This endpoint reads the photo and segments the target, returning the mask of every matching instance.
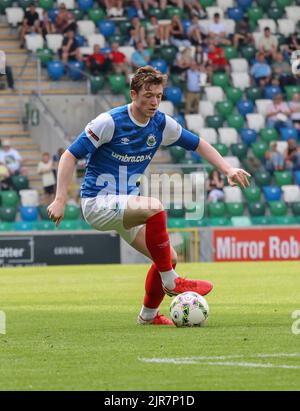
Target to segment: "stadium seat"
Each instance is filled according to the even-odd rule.
[[[186,125],[184,117],[182,114],[177,114],[172,116],[175,121],[179,123],[182,127],[186,128]]]
[[[0,221],[0,232],[3,234],[4,231],[13,231],[14,229],[14,224],[10,222],[6,222]]]
[[[208,213],[209,217],[224,217],[225,215],[225,206],[224,202],[217,202],[215,203],[209,203],[208,206]]]
[[[270,7],[272,8],[268,9],[267,14],[269,18],[276,21],[281,18],[283,17],[284,13],[284,9],[280,8],[282,7],[278,7],[274,6],[276,7]]]
[[[88,10],[88,14],[89,20],[93,21],[96,25],[102,20],[104,19],[106,15],[104,10],[101,8],[98,8],[94,9],[90,9]]]
[[[265,156],[266,151],[268,150],[268,146],[265,142],[261,141],[254,143],[251,147],[254,155],[260,160],[263,160]]]
[[[199,131],[199,136],[211,144],[216,144],[218,139],[218,136],[216,130],[213,128],[201,128]]]
[[[247,12],[247,15],[250,21],[255,22],[255,26],[257,22],[257,21],[261,19],[262,18],[264,14],[264,10],[260,7],[254,6],[250,8],[249,8]]]
[[[39,231],[45,231],[54,230],[56,226],[55,227],[55,223],[49,220],[48,221],[44,220],[40,221],[36,221],[34,225],[34,228]]]
[[[294,85],[288,85],[284,87],[284,90],[286,95],[286,99],[289,101],[290,101],[295,93],[300,93],[300,86]]]
[[[78,220],[80,217],[80,207],[72,205],[66,205],[65,210],[64,218],[67,220],[71,221],[72,220]]]
[[[255,217],[263,216],[265,215],[266,207],[264,202],[260,202],[258,201],[256,202],[252,202],[248,204],[248,208],[250,216]]]
[[[219,101],[223,101],[225,96],[224,92],[222,88],[218,86],[208,86],[206,87],[205,88],[205,92],[207,99],[208,100],[210,101],[214,104]]]
[[[294,216],[300,216],[300,202],[294,202],[291,204],[291,208]]]
[[[224,199],[225,203],[232,203],[234,202],[239,203],[243,202],[242,191],[239,187],[225,186],[223,190],[224,192]]]
[[[7,21],[11,26],[16,27],[18,26],[18,24],[22,23],[24,16],[24,10],[20,7],[7,7],[5,10]]]
[[[80,10],[84,11],[88,11],[88,10],[93,8],[94,2],[94,0],[77,0],[78,6]]]
[[[265,196],[266,201],[279,201],[281,197],[281,191],[280,187],[276,186],[264,186],[263,188],[263,192]]]
[[[165,11],[166,17],[168,19],[172,19],[172,17],[176,15],[182,18],[183,16],[183,11],[182,9],[178,7],[168,6]]]
[[[250,87],[245,90],[246,95],[249,100],[255,101],[262,98],[262,92],[260,88],[255,86],[254,87]]]
[[[107,38],[115,34],[116,30],[116,25],[114,21],[110,20],[102,20],[98,22],[97,26],[99,30],[100,34],[101,34],[106,38]]]
[[[253,113],[251,113],[246,115],[247,122],[248,124],[248,128],[253,129],[257,131],[265,127],[265,119],[262,115],[258,113],[259,114]]]
[[[161,101],[160,105],[159,106],[159,110],[165,114],[170,115],[168,116],[173,116],[174,114],[174,106],[172,102],[170,101]]]
[[[231,217],[243,216],[244,210],[244,206],[242,202],[229,202],[231,203],[226,203],[226,208],[227,214]]]
[[[0,4],[0,14],[3,14],[4,13],[6,8],[14,6],[13,5],[13,0],[2,0]]]
[[[168,70],[168,65],[166,61],[162,59],[154,59],[150,61],[149,64],[151,66],[157,70],[159,70],[161,73],[166,74]]]
[[[220,143],[227,145],[225,146],[230,146],[238,142],[238,134],[236,129],[234,128],[219,128],[218,131],[220,139],[219,138]]]
[[[169,101],[170,101],[176,106],[180,105],[182,101],[183,97],[182,91],[180,87],[168,86],[170,87],[166,87],[164,92],[165,94],[165,98]]]
[[[268,144],[272,141],[277,141],[279,137],[278,138],[278,133],[276,129],[274,128],[265,128],[260,130],[260,136],[262,140],[263,141],[267,144],[270,145]]]
[[[259,187],[264,187],[262,186],[270,185],[271,181],[271,175],[270,173],[266,171],[262,171],[258,170],[255,174],[254,176],[256,183]]]
[[[27,207],[37,207],[39,204],[39,195],[37,190],[31,189],[23,189],[25,190],[20,190],[19,193],[20,197],[21,205]]]
[[[263,33],[265,27],[269,27],[272,33],[276,33],[277,29],[275,21],[271,19],[267,19],[263,18],[257,21],[259,29],[260,32]]]
[[[241,100],[237,102],[237,108],[240,115],[245,116],[248,114],[253,113],[254,109],[254,105],[252,101],[250,100]]]
[[[186,218],[171,218],[171,217],[167,219],[167,227],[170,228],[178,228],[180,229],[189,227],[189,224],[187,220],[184,219]]]
[[[155,16],[156,16],[158,20],[161,19],[162,19],[163,15],[163,10],[162,10],[159,8],[151,7],[149,10],[149,15],[150,17]]]
[[[237,227],[248,227],[252,226],[252,224],[251,219],[247,216],[234,216],[230,219],[232,226]]]
[[[17,231],[32,231],[34,226],[33,227],[33,222],[29,221],[16,221],[14,225],[14,230]]]
[[[215,116],[207,116],[205,120],[206,122],[207,127],[212,128],[213,128],[217,129],[222,127],[224,122],[223,117],[218,115],[213,115]]]
[[[26,34],[25,37],[25,43],[27,50],[32,51],[30,52],[36,53],[36,51],[44,46],[44,40],[42,36],[42,35],[34,33],[30,34]]]
[[[231,221],[229,218],[221,217],[211,217],[213,218],[206,219],[206,226],[218,227],[221,226],[229,226],[231,225]]]
[[[82,61],[70,61],[68,64],[68,74],[70,78],[74,81],[81,80],[83,76],[84,64],[84,62]]]
[[[282,34],[286,37],[288,37],[288,36],[296,31],[296,25],[294,20],[286,19],[279,19],[277,20],[278,26],[278,32]]]
[[[215,143],[217,144],[213,144],[213,146],[221,155],[222,156],[226,156],[228,153],[229,149],[227,145],[220,143]]]
[[[249,65],[247,59],[243,58],[233,58],[229,61],[231,68],[232,72],[239,73],[248,73]]]
[[[69,220],[63,219],[65,220],[62,220],[58,228],[60,229],[58,230],[76,230],[81,229],[81,225],[80,220]]]
[[[168,213],[171,219],[172,218],[184,218],[185,214],[185,209],[182,204],[171,203],[169,208]]]
[[[17,206],[19,202],[19,198],[17,192],[12,190],[8,190],[10,191],[0,191],[0,204],[1,206],[10,207],[17,207]]]
[[[296,128],[292,127],[283,127],[285,128],[280,128],[280,132],[281,140],[283,141],[287,141],[291,138],[298,140],[299,138],[298,131]]]
[[[284,153],[286,149],[288,144],[287,141],[277,141],[277,151],[278,151],[283,154],[284,154]]]
[[[211,101],[201,100],[199,103],[198,113],[202,115],[202,117],[206,118],[207,116],[211,116],[215,114],[214,110],[214,106],[212,102]]]
[[[283,171],[276,171],[274,172],[275,180],[276,184],[281,187],[281,186],[286,185],[291,185],[292,183],[293,177],[292,172],[291,172],[287,170]]]
[[[166,47],[162,47],[159,51],[160,58],[161,58],[169,64],[173,64],[174,61],[176,57],[177,51],[176,47],[172,46],[164,46]]]
[[[241,99],[243,95],[243,91],[239,88],[233,87],[227,87],[226,90],[226,95],[228,99],[229,100],[234,104],[236,104]]]
[[[294,173],[295,181],[299,186],[300,184],[300,171],[295,171]]]
[[[200,129],[204,127],[204,121],[203,117],[199,114],[188,114],[190,115],[185,115],[185,119],[187,127],[190,131],[193,131],[197,133],[195,134],[199,134],[200,130]]]
[[[233,35],[235,31],[235,26],[236,24],[234,20],[230,19],[223,19],[223,21],[222,21],[225,27],[225,31],[227,35],[228,36]]]
[[[47,10],[53,9],[54,5],[54,0],[39,0],[38,5],[40,7],[44,10],[45,10],[49,11]]]
[[[226,101],[221,101],[217,102],[215,106],[218,114],[224,118],[225,119],[231,114],[233,109],[233,105],[231,101],[229,100],[224,100]]]
[[[272,102],[272,100],[270,99],[257,99],[255,103],[256,104],[257,112],[263,116],[265,117],[267,113],[267,111]]]
[[[239,130],[241,138],[241,139],[245,144],[250,145],[251,145],[256,142],[257,138],[257,131],[249,128],[243,128]]]
[[[225,161],[227,161],[232,167],[236,168],[240,168],[241,164],[239,159],[235,156],[223,156],[225,157]]]
[[[269,204],[270,212],[272,216],[285,216],[287,213],[288,209],[286,203],[283,201],[270,201]]]
[[[261,216],[257,216],[255,217],[251,217],[251,222],[252,226],[262,226],[271,224],[271,220],[270,222],[271,217]]]
[[[42,220],[46,220],[46,221],[50,220],[49,216],[48,215],[47,206],[43,205],[39,205],[41,206],[38,206],[38,209],[39,215]]]
[[[292,225],[299,224],[299,222],[297,218],[293,216],[287,215],[283,215],[285,216],[275,216],[271,217],[271,223],[277,225],[281,225],[285,226],[288,225]]]
[[[93,76],[90,78],[90,82],[91,90],[92,94],[96,94],[97,92],[103,88],[105,81],[105,79],[103,75],[99,75],[97,76]]]
[[[224,49],[224,54],[227,60],[229,61],[233,71],[237,71],[235,70],[234,70],[233,66],[237,67],[237,64],[234,65],[234,62],[232,67],[232,60],[241,60],[246,61],[246,65],[247,63],[247,61],[243,59],[238,59],[238,49],[232,46],[225,46]],[[242,61],[242,67],[240,68],[243,68],[243,63]]]
[[[212,78],[212,82],[213,86],[216,86],[224,88],[229,85],[229,76],[225,73],[214,73]]]
[[[100,49],[101,48],[105,47],[105,38],[102,34],[96,33],[89,35],[87,39],[88,45],[88,46],[93,47],[95,46],[93,45],[99,45]]]
[[[215,13],[219,13],[222,20],[224,19],[224,11],[221,7],[213,6],[209,6],[205,8],[208,15],[208,19],[212,21]]]
[[[244,125],[244,118],[239,114],[232,114],[227,117],[227,121],[228,127],[231,127],[237,129],[235,130],[240,130]]]
[[[37,50],[37,57],[40,61],[42,66],[45,67],[47,67],[48,62],[52,61],[53,59],[53,53],[51,49],[47,48],[42,48]]]
[[[186,150],[183,148],[179,146],[173,146],[169,148],[169,150],[172,160],[176,163],[178,163],[185,158],[186,154]]]
[[[32,2],[33,1],[27,0],[18,0],[18,5],[24,9],[24,10],[28,8]]]
[[[16,176],[12,176],[11,179],[15,190],[18,191],[25,189],[29,189],[29,181],[27,176],[19,175],[14,175]]]
[[[242,159],[246,158],[248,150],[248,146],[246,144],[240,143],[236,143],[231,145],[231,150],[232,154],[238,158],[240,159],[238,160],[244,160]]]
[[[126,87],[126,79],[124,75],[116,74],[110,74],[108,77],[108,79],[111,91],[115,94],[121,94],[124,90]]]
[[[278,86],[269,85],[264,88],[264,97],[267,99],[272,99],[275,95],[283,93],[280,87]]]
[[[243,8],[243,10],[247,10],[251,7],[252,3],[253,0],[237,0],[237,3],[239,7]]]
[[[231,74],[233,86],[242,90],[244,90],[250,87],[250,77],[248,73],[244,72],[232,72]]]
[[[96,32],[96,27],[94,22],[90,20],[78,20],[77,22],[78,30],[79,34],[83,36],[84,38],[88,39],[88,37]]]
[[[254,185],[250,185],[252,186],[246,187],[243,191],[243,193],[248,203],[259,202],[261,197],[261,192],[260,188]]]
[[[2,206],[0,208],[0,220],[4,222],[11,222],[15,221],[17,211],[16,207]]]
[[[72,10],[71,10],[76,22],[79,21],[83,20],[85,16],[85,12],[77,8],[72,8]]]
[[[48,74],[51,79],[55,81],[60,80],[61,78],[64,74],[64,64],[59,60],[55,61],[52,61],[47,64],[48,72]]]
[[[283,200],[287,203],[299,202],[300,200],[300,187],[297,185],[284,185],[281,187],[283,194]]]
[[[22,206],[21,208],[20,206],[20,215],[23,221],[37,221],[38,217],[38,208],[36,207],[26,207]]]
[[[249,62],[250,62],[255,58],[256,52],[256,48],[254,46],[250,45],[246,45],[241,47],[241,53],[242,57],[243,57]]]

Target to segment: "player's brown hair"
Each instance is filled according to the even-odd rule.
[[[161,72],[150,66],[145,66],[140,68],[135,72],[135,73],[131,81],[130,88],[130,89],[135,91],[137,93],[144,87],[145,90],[148,90],[151,85],[161,85],[165,86],[167,82],[167,75],[162,74]]]

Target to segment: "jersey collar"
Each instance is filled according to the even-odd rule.
[[[147,127],[149,123],[150,119],[146,122],[148,123],[141,123],[136,120],[133,116],[130,109],[131,105],[132,104],[128,104],[127,106],[128,112],[128,114],[130,118],[133,123],[140,127]]]

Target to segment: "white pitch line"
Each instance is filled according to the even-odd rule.
[[[246,362],[207,362],[202,365],[209,365],[230,366],[242,367],[255,368],[270,368],[291,369],[300,369],[300,366],[293,365],[279,364],[271,364],[269,363],[265,364]]]

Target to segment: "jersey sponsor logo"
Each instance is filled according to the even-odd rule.
[[[155,146],[156,142],[156,139],[155,135],[151,134],[150,134],[147,139],[147,146],[151,147]]]
[[[98,142],[99,140],[98,136],[90,129],[87,130],[89,134],[92,138]]]
[[[131,140],[126,137],[125,137],[121,139],[121,143],[124,144],[129,144],[130,141]]]
[[[111,154],[113,158],[114,158],[122,162],[130,163],[134,163],[146,161],[150,161],[152,158],[151,154],[145,155],[132,156],[128,156],[127,154],[124,155],[113,152]]]

